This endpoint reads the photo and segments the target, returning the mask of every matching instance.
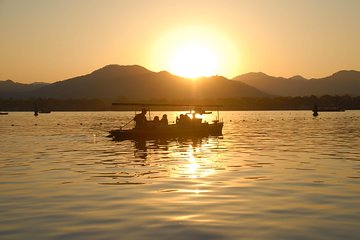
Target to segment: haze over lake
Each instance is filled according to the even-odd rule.
[[[224,123],[223,136],[197,139],[186,139],[138,142],[129,140],[117,142],[107,138],[107,131],[125,124],[134,116],[134,112],[55,112],[34,117],[31,112],[11,112],[6,116],[0,116],[1,151],[0,164],[0,239],[324,239],[359,239],[360,232],[360,111],[321,113],[318,118],[313,118],[310,111],[235,111],[221,113]],[[179,112],[166,112],[171,122]],[[152,116],[161,115],[165,112],[152,112]]]
[[[184,239],[317,240],[360,239],[360,30],[360,0],[274,0],[183,0],[66,0],[56,1],[34,0],[0,0],[0,240],[37,239]],[[207,112],[221,107],[220,119],[212,122]],[[146,120],[144,107],[151,109],[151,123]],[[190,110],[186,116],[172,110]],[[134,117],[134,108],[142,113]],[[203,116],[207,122],[200,122],[199,115]],[[118,129],[127,124],[128,130]],[[174,139],[161,140],[165,136]]]

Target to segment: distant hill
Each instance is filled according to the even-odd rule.
[[[0,79],[0,96],[6,95],[13,96],[20,93],[23,93],[35,90],[47,85],[49,84],[47,83],[36,83],[28,84],[18,83],[11,80],[7,80],[1,81]]]
[[[49,84],[43,83],[24,84],[15,82],[10,80],[0,81],[0,98],[30,98],[39,97],[44,98],[73,99],[91,98],[108,99],[128,98],[129,99],[202,99],[256,97],[282,96],[337,95],[345,95],[360,96],[360,72],[356,71],[340,71],[328,77],[316,79],[306,79],[300,76],[295,76],[290,78],[276,77],[270,76],[263,73],[249,73],[238,76],[230,80],[221,76],[205,77],[194,80],[173,75],[165,71],[159,72],[152,72],[143,67],[136,65],[128,66],[112,65],[108,65],[88,74]]]
[[[135,65],[131,66],[108,65],[89,74],[53,83],[31,91],[25,92],[21,95],[24,97],[62,98],[101,98],[114,99],[120,97],[142,99],[165,98],[169,99],[190,98],[226,98],[249,97],[263,97],[268,95],[244,83],[227,79],[223,77],[217,76],[192,80],[176,76],[164,71],[162,72],[152,72],[140,66]]]
[[[233,80],[240,81],[256,88],[262,91],[273,95],[282,96],[302,96],[315,95],[319,96],[324,95],[345,95],[360,96],[360,71],[340,71],[328,77],[316,79],[306,79],[300,76],[295,76],[290,78],[276,77],[269,76],[263,73],[249,73],[235,77]]]

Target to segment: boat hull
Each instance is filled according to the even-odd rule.
[[[121,140],[144,139],[166,139],[188,137],[194,137],[217,136],[221,136],[222,132],[223,122],[218,122],[210,124],[206,123],[203,123],[195,125],[184,126],[177,124],[163,126],[149,127],[137,129],[137,128],[127,130],[123,130],[119,129],[109,131],[109,136],[115,140]]]

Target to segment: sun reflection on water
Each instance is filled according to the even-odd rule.
[[[6,118],[0,118],[0,128],[3,132],[1,146],[3,151],[0,162],[0,207],[2,216],[0,220],[0,235],[5,239],[56,239],[69,238],[92,239],[106,238],[143,239],[271,239],[358,239],[360,218],[359,209],[359,165],[360,113],[348,111],[341,113],[324,113],[315,120],[309,112],[228,112],[224,113],[225,125],[222,137],[216,138],[134,141],[113,142],[105,136],[109,127],[118,128],[118,119],[130,119],[134,113],[100,113],[53,113],[35,118],[29,113],[12,113]],[[176,112],[169,112],[167,116],[175,116]],[[99,125],[100,121],[108,124]]]
[[[193,179],[197,179],[207,177],[215,173],[216,163],[208,154],[203,154],[208,151],[208,150],[205,144],[201,142],[200,144],[187,145],[183,152],[174,153],[175,157],[183,159],[181,164],[175,167],[171,174],[172,177],[184,177]]]

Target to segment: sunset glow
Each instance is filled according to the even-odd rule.
[[[0,31],[2,35],[0,47],[0,80],[10,79],[21,83],[44,82],[53,82],[87,74],[108,64],[129,65],[140,65],[153,72],[166,71],[177,75],[195,78],[199,76],[220,75],[230,79],[249,72],[262,72],[272,76],[290,77],[300,75],[306,78],[319,78],[328,76],[341,69],[360,69],[359,52],[360,31],[356,31],[360,18],[358,11],[360,7],[360,1],[353,0],[345,1],[305,1],[210,1],[206,0],[190,1],[172,1],[158,0],[150,1],[110,0],[105,4],[101,1],[75,0],[52,1],[34,0],[30,1],[18,0],[0,0]]]
[[[213,50],[205,46],[201,45],[201,43],[189,43],[177,48],[174,53],[173,57],[169,61],[169,71],[176,75],[185,77],[194,78],[205,76],[210,76],[215,75],[219,72],[219,68],[218,57],[213,51]]]
[[[204,76],[223,75],[235,75],[240,71],[241,65],[239,60],[241,55],[240,50],[240,45],[236,46],[230,41],[231,39],[226,34],[215,27],[211,27],[204,25],[195,26],[191,25],[186,25],[163,32],[153,46],[150,62],[150,68],[155,69],[160,69],[168,71],[173,74],[184,77],[192,78],[196,78]]]

